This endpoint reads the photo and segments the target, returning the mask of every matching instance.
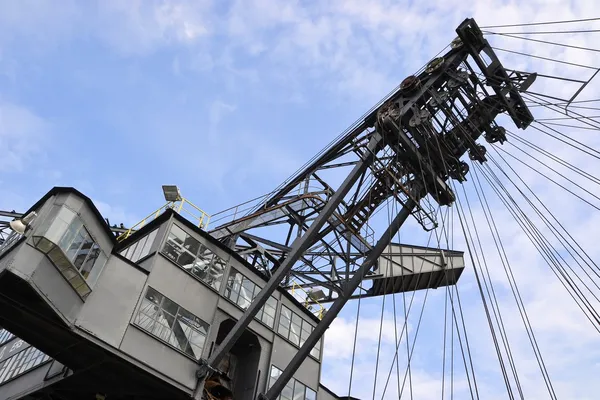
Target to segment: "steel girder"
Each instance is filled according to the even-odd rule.
[[[269,276],[288,255],[293,240],[303,235],[335,193],[335,179],[326,182],[325,175],[335,171],[341,176],[364,159],[368,144],[376,132],[383,133],[382,140],[372,163],[361,173],[353,187],[339,203],[325,225],[282,282],[285,287],[298,286],[324,288],[330,300],[343,293],[343,281],[349,279],[372,249],[374,233],[369,222],[380,208],[392,201],[400,206],[411,198],[410,189],[417,182],[422,184],[425,197],[417,203],[412,213],[426,230],[437,227],[434,209],[438,205],[449,205],[455,198],[447,183],[448,179],[465,180],[469,165],[459,159],[466,154],[472,159],[485,161],[485,148],[476,142],[483,134],[488,142],[502,141],[505,137],[503,129],[494,120],[501,113],[507,113],[519,128],[526,128],[533,119],[519,93],[527,89],[535,78],[534,74],[505,70],[473,19],[467,19],[457,29],[458,36],[447,53],[433,60],[419,74],[407,78],[396,91],[366,114],[312,162],[268,196],[253,204],[246,203],[246,213],[227,222],[222,222],[209,232],[233,248]]]

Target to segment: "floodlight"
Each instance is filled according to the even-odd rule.
[[[163,185],[162,187],[165,199],[170,202],[181,201],[182,199],[179,189],[176,185]]]
[[[321,300],[325,298],[325,293],[320,289],[316,289],[318,290],[309,290],[308,292],[308,296],[311,300],[316,301],[317,301]]]
[[[28,226],[33,220],[37,216],[36,212],[32,212],[27,215],[21,219],[17,219],[10,222],[9,225],[13,231],[14,231],[22,235],[24,234]]]

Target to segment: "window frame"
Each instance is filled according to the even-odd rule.
[[[159,291],[153,287],[148,285],[145,289],[134,314],[133,315],[130,323],[134,326],[157,340],[190,359],[196,362],[201,359],[206,350],[206,346],[209,341],[211,324],[207,322]],[[173,331],[173,326],[169,326],[157,320],[156,315],[160,312],[161,316],[166,313],[174,319],[172,324],[178,323],[183,332],[189,330],[185,337],[187,346],[191,349],[194,355],[191,354],[157,334],[154,330],[155,324],[160,324],[164,328],[168,328],[169,339],[176,335]],[[149,291],[155,292],[160,297],[160,301],[153,304],[158,304],[159,310],[152,315],[147,313],[142,310],[145,302],[151,302],[147,297]],[[200,329],[193,326],[189,323],[185,323],[180,320],[182,312],[192,317],[183,316],[192,323],[203,325],[206,332],[204,335]],[[203,336],[202,348],[190,340],[195,332],[196,336]],[[152,329],[145,326],[139,321],[141,313],[144,318],[151,320],[152,324]],[[177,307],[174,314],[162,306],[166,301]],[[199,349],[198,359],[194,357],[197,355],[193,351]]]
[[[49,356],[33,346],[29,346],[0,362],[0,387],[10,381],[17,378],[34,369],[37,368],[51,360]]]
[[[103,254],[105,260],[104,264],[106,264],[108,258],[97,241],[86,226],[83,220],[78,213],[65,206],[64,208],[75,214],[73,218],[59,240],[55,245],[64,253],[66,257],[76,270],[90,287],[96,282],[88,282],[88,279],[97,262]],[[81,233],[83,238],[88,238],[91,245],[87,254],[79,266],[76,265],[75,261],[86,242],[84,239],[76,250],[72,257],[68,254],[75,241]],[[84,276],[82,272],[83,268],[91,254],[94,247],[98,250],[88,276]],[[78,227],[73,236],[68,243],[63,243],[69,232],[71,227],[77,220]],[[104,266],[100,266],[101,270]]]
[[[7,330],[3,328],[0,328],[0,346],[6,343],[16,337],[16,336]]]
[[[122,256],[135,263],[139,263],[157,251],[152,252],[151,250],[154,243],[158,234],[159,228],[156,228],[150,232],[129,245],[125,249],[120,250],[118,254]],[[140,247],[140,252],[137,258],[132,257],[138,250]],[[142,241],[145,242],[140,246]]]
[[[303,345],[306,339],[302,339],[303,331],[307,331],[309,336],[311,334],[315,327],[299,314],[294,311],[289,307],[282,303],[281,306],[276,329],[274,328],[277,334],[296,347],[299,348]],[[311,350],[309,354],[315,360],[320,361],[322,349],[322,338],[320,338],[316,345]],[[293,321],[298,319],[301,319],[301,324],[297,332],[293,332],[298,338],[298,344],[292,338],[292,326],[298,326]],[[287,324],[282,325],[282,319],[287,320]],[[286,312],[291,313],[289,318],[285,315]],[[310,330],[304,330],[305,326],[310,327]],[[287,335],[281,332],[283,326],[283,331],[287,331]]]
[[[99,241],[90,231],[80,213],[65,204],[53,204],[42,221],[36,228],[32,236],[32,241],[35,248],[45,254],[62,276],[83,301],[90,295],[107,263],[109,257],[102,248]],[[77,240],[81,241],[77,246]]]
[[[293,377],[286,383],[286,385],[279,395],[273,400],[316,400],[317,392],[313,389],[299,380]],[[274,383],[279,377],[283,372],[283,371],[273,364],[271,364],[271,368],[269,370],[268,385],[268,389],[270,389]],[[302,392],[303,394],[301,399],[296,399],[295,396],[297,386],[301,386],[303,388]],[[291,392],[292,394],[290,398],[282,397],[284,392],[291,385]],[[306,394],[310,390],[314,394],[314,398],[308,398]],[[275,375],[274,372],[278,372]]]
[[[171,223],[164,236],[158,249],[158,253],[193,277],[207,287],[219,294],[226,276],[229,263],[218,255],[201,241],[186,231],[187,230],[175,223]],[[199,261],[210,266],[203,271],[205,275],[210,276],[211,269],[216,265],[222,265],[222,273],[219,280],[215,280],[216,286],[188,269],[178,262],[179,257],[185,252],[194,259],[190,265],[194,266]],[[190,238],[200,244],[199,245],[198,253],[194,255],[187,249],[178,243],[170,244],[171,235],[174,227],[182,232]],[[167,245],[181,252],[177,255],[177,259],[173,259],[166,250]],[[206,254],[207,251],[210,255],[207,263],[205,258],[200,254]]]
[[[222,297],[226,299],[237,307],[242,310],[246,310],[249,305],[256,297],[262,288],[252,280],[234,267],[231,267],[228,274],[223,295]],[[275,330],[275,324],[277,315],[277,311],[279,302],[276,297],[271,295],[268,299],[266,303],[262,306],[254,317],[254,319],[266,326],[271,330]],[[245,282],[249,282],[253,285],[252,294],[252,299],[250,299],[248,306],[244,307],[238,303],[242,297],[241,292]],[[271,325],[264,321],[265,316],[270,317],[272,320]],[[238,281],[234,278],[232,281],[231,278],[234,274],[239,275],[242,279]],[[267,314],[266,309],[268,308],[273,309],[273,313],[272,317]],[[273,301],[275,305],[269,303],[269,301]],[[230,282],[234,282],[233,283],[230,288]]]

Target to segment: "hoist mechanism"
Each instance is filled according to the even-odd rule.
[[[325,314],[292,360],[262,398],[275,399],[348,300],[356,295],[357,288],[367,279],[373,280],[370,296],[454,284],[465,266],[459,263],[449,270],[447,261],[461,258],[460,253],[429,248],[416,249],[390,242],[405,221],[412,215],[427,231],[437,227],[437,208],[451,205],[456,199],[450,181],[464,182],[470,169],[463,157],[482,163],[486,161],[486,145],[478,142],[482,136],[486,143],[503,143],[506,139],[505,129],[495,122],[499,114],[507,114],[518,128],[525,129],[534,119],[520,94],[534,82],[537,75],[505,69],[473,19],[466,19],[456,30],[458,36],[452,42],[448,52],[430,61],[422,71],[403,80],[398,88],[361,118],[309,164],[269,195],[213,215],[211,235],[229,246],[271,278],[220,345],[200,367],[196,398],[200,397],[205,378],[227,353],[277,286],[310,288],[310,293],[319,297],[307,300],[332,303]],[[376,241],[371,221],[379,208],[392,202],[399,211]],[[404,254],[416,251],[428,262],[429,284],[418,283],[414,278],[423,274],[416,268],[408,268],[402,260]],[[333,170],[345,177],[341,183],[328,175]],[[397,253],[386,258],[384,252],[391,250]]]
[[[467,19],[457,29],[458,37],[452,41],[450,51],[430,61],[421,73],[406,78],[394,92],[357,122],[313,162],[267,197],[256,203],[248,203],[212,216],[213,227],[211,234],[233,247],[251,263],[270,276],[290,251],[292,241],[304,232],[333,196],[335,184],[326,182],[324,175],[331,170],[355,166],[369,154],[374,154],[373,160],[360,172],[352,189],[334,208],[326,223],[284,281],[283,285],[322,286],[334,292],[341,290],[338,283],[349,277],[374,244],[374,232],[368,221],[382,205],[392,199],[400,204],[410,199],[415,200],[414,218],[428,231],[437,226],[433,202],[443,206],[452,204],[455,197],[448,180],[465,181],[469,168],[464,155],[478,162],[486,162],[486,144],[503,143],[506,139],[506,131],[494,121],[500,113],[507,113],[519,128],[525,129],[534,119],[518,92],[528,89],[537,74],[509,71],[504,68],[472,19]],[[288,234],[275,237],[267,233],[274,226],[286,228]]]

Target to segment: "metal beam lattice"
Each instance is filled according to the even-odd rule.
[[[397,89],[365,115],[295,175],[267,196],[212,216],[211,235],[223,242],[268,276],[269,280],[209,359],[201,362],[194,398],[201,399],[205,380],[229,351],[270,296],[278,286],[312,288],[325,295],[321,301],[333,303],[285,370],[263,398],[274,400],[347,301],[355,296],[361,282],[376,278],[374,271],[382,253],[395,233],[411,215],[426,231],[437,228],[436,209],[453,203],[456,199],[448,180],[465,181],[470,167],[461,158],[466,155],[472,160],[483,163],[487,160],[485,146],[476,142],[483,136],[488,143],[504,143],[507,131],[495,123],[498,114],[507,114],[518,128],[524,129],[534,120],[520,93],[527,90],[535,80],[536,74],[505,69],[473,19],[467,19],[456,30],[458,36],[447,53],[434,59],[418,73],[405,79]],[[401,211],[375,243],[375,233],[370,224],[377,212],[390,203],[397,205]],[[14,212],[0,212],[0,244],[7,238],[9,220],[23,216]],[[110,228],[117,234],[128,231],[124,226]],[[345,176],[343,182],[337,183],[336,177]],[[373,289],[370,295],[379,295]]]
[[[463,182],[468,172],[468,164],[460,159],[465,153],[473,160],[485,162],[485,147],[475,142],[483,135],[488,143],[503,142],[506,138],[505,130],[496,124],[495,119],[500,113],[507,113],[518,127],[525,128],[534,120],[519,92],[528,88],[537,75],[505,69],[473,20],[469,18],[457,28],[458,36],[447,53],[433,60],[419,74],[406,78],[397,90],[373,109],[301,171],[268,196],[226,212],[213,215],[211,234],[226,243],[269,277],[288,256],[293,239],[302,236],[330,201],[337,183],[325,181],[325,174],[334,170],[341,174],[363,160],[369,142],[375,133],[382,134],[382,142],[372,163],[361,174],[349,193],[342,199],[308,248],[285,277],[282,286],[319,287],[327,292],[327,300],[332,301],[342,292],[343,283],[358,269],[373,246],[374,232],[369,223],[378,210],[391,201],[401,204],[414,197],[409,192],[417,181],[426,195],[416,206],[412,214],[427,231],[437,226],[433,204],[448,205],[454,201],[454,195],[446,182],[450,178]],[[278,229],[288,235],[271,233]]]
[[[401,225],[411,214],[427,231],[437,227],[435,208],[452,204],[456,198],[447,180],[465,181],[469,168],[461,158],[466,155],[473,161],[486,162],[485,147],[477,142],[482,135],[488,143],[504,142],[506,132],[494,120],[501,113],[507,113],[518,128],[524,129],[534,120],[520,94],[532,84],[537,75],[505,70],[473,19],[467,19],[457,29],[458,36],[447,53],[434,59],[419,73],[404,80],[398,89],[355,124],[301,171],[268,196],[213,216],[215,227],[209,233],[231,247],[271,278],[210,358],[201,367],[195,399],[201,395],[205,378],[232,346],[278,285],[311,287],[327,293],[324,301],[332,302],[332,306],[279,378],[263,398],[274,400],[346,302],[353,297],[362,280],[368,279],[382,252]],[[375,244],[375,233],[369,223],[378,210],[394,201],[402,210]],[[334,169],[341,175],[350,169],[340,186],[325,177]]]

